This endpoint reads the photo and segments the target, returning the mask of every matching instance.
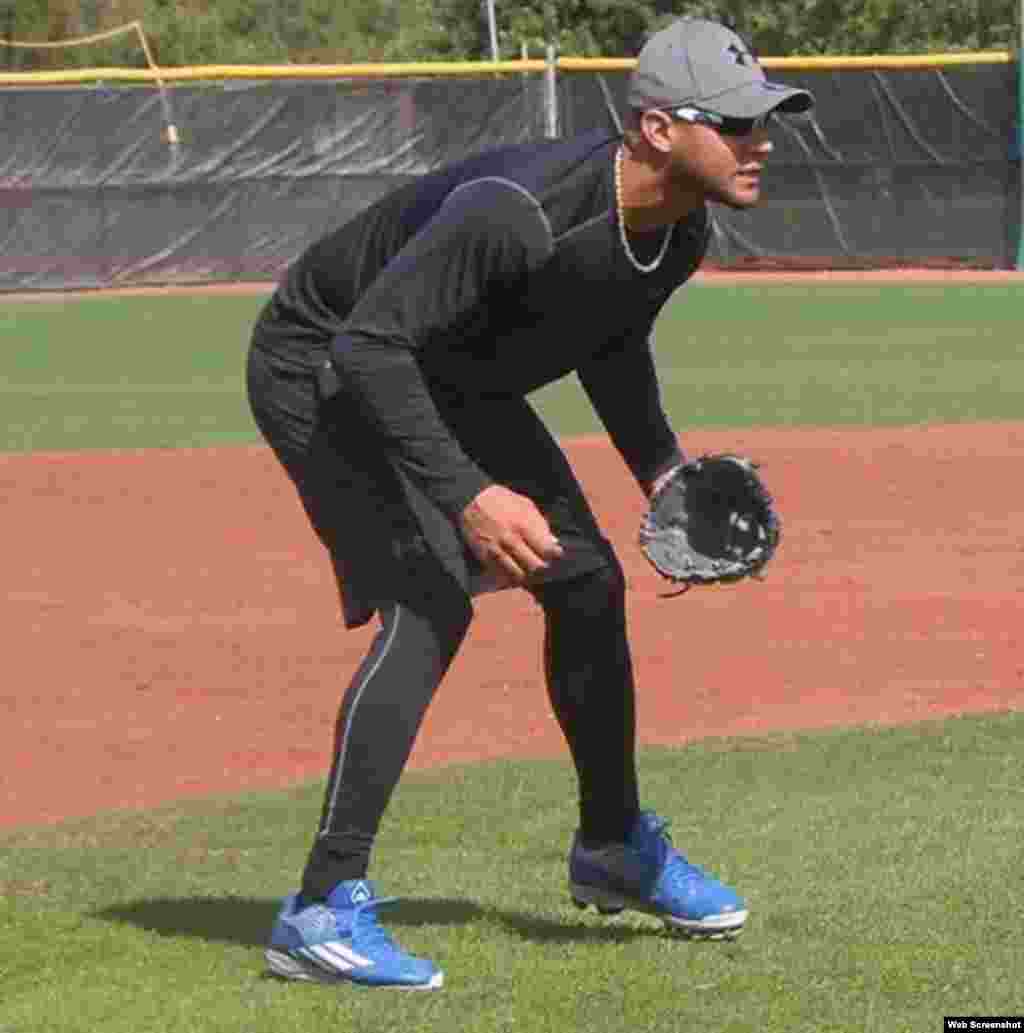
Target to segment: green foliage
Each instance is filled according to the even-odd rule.
[[[0,0],[0,37],[33,40],[56,40],[141,19],[161,64],[409,61],[490,58],[490,42],[484,3],[476,0],[243,0]],[[1018,32],[1018,0],[820,0],[564,0],[494,0],[500,57],[540,56],[550,42],[564,55],[633,56],[649,33],[680,16],[708,17],[735,26],[762,55],[858,54],[1014,48]],[[144,63],[136,38],[125,36],[110,42],[57,51],[5,50],[5,67],[19,69]]]
[[[20,0],[4,12],[11,0],[0,0],[0,37],[22,40],[54,41],[111,28],[136,19],[142,23],[158,64],[169,67],[200,64],[291,63],[335,63],[427,59],[436,58],[433,0],[262,0],[136,0],[124,3],[72,0]],[[134,33],[113,39],[54,51],[14,49],[4,52],[6,68],[21,70],[61,67],[112,66],[143,66],[146,60]]]
[[[974,0],[965,4],[962,0],[935,0],[926,6],[913,0],[794,0],[786,6],[764,0],[744,6],[738,23],[762,54],[795,54],[924,52],[1004,48],[1013,45],[1017,4],[1014,0]]]
[[[635,53],[642,45],[656,13],[648,0],[565,0],[559,4],[547,0],[528,0],[520,4],[498,6],[499,39],[503,57],[518,57],[523,46],[534,55],[543,53],[547,43],[553,43],[561,53],[585,56]]]

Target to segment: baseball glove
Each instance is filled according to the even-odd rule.
[[[688,461],[676,468],[652,498],[640,528],[639,543],[646,558],[667,580],[684,585],[682,592],[695,585],[732,582],[758,575],[774,554],[780,538],[780,524],[772,498],[757,472],[757,466],[747,458],[730,454],[716,454]]]

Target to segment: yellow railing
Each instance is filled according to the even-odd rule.
[[[878,55],[767,57],[758,59],[765,68],[800,70],[853,68],[881,69],[890,68],[923,68],[975,64],[996,64],[1009,63],[1015,59],[1015,53],[1008,51],[980,51],[906,55]],[[636,59],[588,58],[560,58],[557,66],[564,71],[627,71],[634,67]]]
[[[548,66],[543,59],[505,61],[297,65],[208,65],[171,68],[87,68],[70,70],[21,73],[0,72],[0,85],[48,85],[105,82],[148,82],[167,83],[212,80],[324,79],[424,77],[461,77],[508,73],[544,72]],[[1016,53],[1008,50],[909,55],[882,55],[762,58],[763,67],[790,70],[933,68],[978,64],[1007,64],[1016,60]],[[635,66],[635,59],[561,57],[555,63],[560,72],[629,71]]]

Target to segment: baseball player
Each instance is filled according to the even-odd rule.
[[[718,938],[738,934],[748,914],[742,899],[671,846],[664,819],[641,807],[635,762],[634,682],[626,627],[624,574],[561,450],[525,398],[530,392],[574,371],[633,477],[648,496],[684,458],[664,414],[648,339],[653,322],[672,292],[695,272],[709,243],[709,201],[744,210],[758,202],[772,115],[808,110],[809,93],[770,82],[742,39],[718,23],[684,19],[653,36],[643,49],[629,87],[630,116],[622,136],[604,132],[492,150],[425,176],[390,194],[311,246],[290,268],[257,321],[248,363],[249,396],[257,423],[295,485],[310,521],[332,559],[348,628],[379,618],[380,631],[343,695],[322,815],[298,892],[283,901],[266,954],[270,972],[293,979],[423,988],[441,987],[444,975],[431,961],[407,955],[379,923],[377,889],[367,876],[374,837],[430,702],[470,626],[474,593],[515,586],[530,592],[545,614],[544,661],[548,692],[578,775],[580,817],[569,855],[569,886],[576,904],[648,912],[686,935]]]

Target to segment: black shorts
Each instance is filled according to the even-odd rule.
[[[247,377],[250,406],[260,430],[294,482],[310,522],[331,556],[347,627],[365,624],[383,602],[409,598],[409,592],[429,593],[438,576],[454,579],[470,597],[487,582],[480,564],[466,546],[458,526],[394,465],[384,442],[344,390],[326,402],[320,400],[313,371],[326,354],[326,345],[311,344],[310,363],[301,368],[279,359],[274,343],[257,328],[249,355]],[[505,398],[438,408],[463,450],[492,480],[532,499],[548,520],[565,553],[529,583],[530,589],[618,564],[611,546],[601,531],[564,454],[525,398]]]

